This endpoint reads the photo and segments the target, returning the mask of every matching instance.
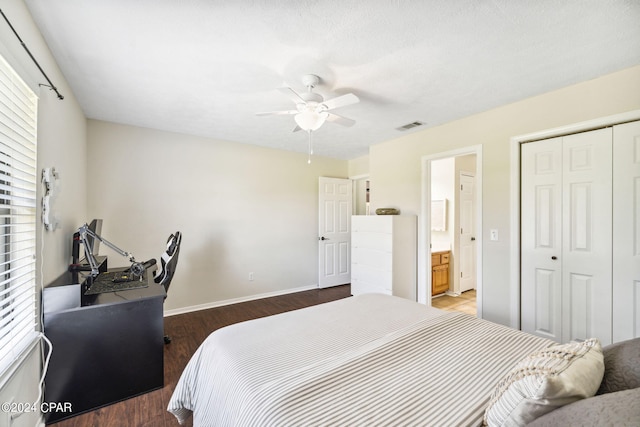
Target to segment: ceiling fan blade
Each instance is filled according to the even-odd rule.
[[[359,102],[359,98],[355,95],[351,93],[347,94],[330,99],[323,102],[322,103],[326,108],[328,110],[346,106]]]
[[[300,126],[296,125],[296,126],[292,131],[292,132],[296,132],[302,130],[302,128]]]
[[[332,113],[328,113],[328,116],[326,120],[344,126],[349,127],[354,125],[355,124],[355,120],[351,119]]]
[[[282,93],[288,97],[296,104],[302,103],[306,103],[306,102],[299,94],[289,87],[281,87],[277,89]]]
[[[280,111],[262,112],[255,113],[259,116],[274,115],[291,115],[296,114],[300,111],[294,110],[284,110]]]

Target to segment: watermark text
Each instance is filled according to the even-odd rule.
[[[7,413],[16,413],[39,412],[45,413],[58,412],[69,413],[73,411],[71,402],[44,402],[40,403],[26,402],[4,402],[0,404],[0,411]]]

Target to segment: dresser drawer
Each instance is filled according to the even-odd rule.
[[[391,271],[386,271],[373,268],[369,266],[358,264],[352,264],[352,282],[357,282],[391,291],[393,281]]]
[[[352,234],[351,243],[353,249],[364,248],[385,252],[392,252],[393,246],[393,239],[391,234],[370,232],[360,232]]]
[[[362,247],[357,250],[352,251],[352,256],[351,260],[353,265],[358,265],[371,267],[378,270],[391,271],[393,258],[391,252],[381,251]]]
[[[364,232],[387,233],[392,233],[393,229],[393,218],[390,216],[370,216],[352,216],[352,232]]]

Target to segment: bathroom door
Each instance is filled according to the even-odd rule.
[[[460,196],[459,200],[460,228],[460,251],[459,255],[460,269],[460,277],[459,284],[460,292],[464,292],[476,288],[476,239],[475,235],[476,231],[475,226],[475,175],[468,172],[460,172]]]

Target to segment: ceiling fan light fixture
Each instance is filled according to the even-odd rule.
[[[309,133],[309,140],[311,143],[311,132],[318,129],[327,121],[347,127],[354,125],[355,121],[331,112],[332,110],[359,102],[359,99],[355,94],[349,93],[325,100],[323,96],[317,92],[313,92],[313,88],[320,82],[320,78],[315,75],[305,75],[302,79],[303,84],[308,88],[307,92],[299,93],[288,87],[282,87],[278,90],[292,99],[296,106],[296,110],[292,110],[274,111],[256,114],[261,115],[293,115],[297,125],[292,132],[302,130]],[[311,154],[311,146],[309,152]]]
[[[321,112],[319,113],[313,110],[305,109],[299,113],[294,116],[294,120],[300,128],[306,131],[314,131],[320,128],[326,120],[328,116],[328,112]]]

